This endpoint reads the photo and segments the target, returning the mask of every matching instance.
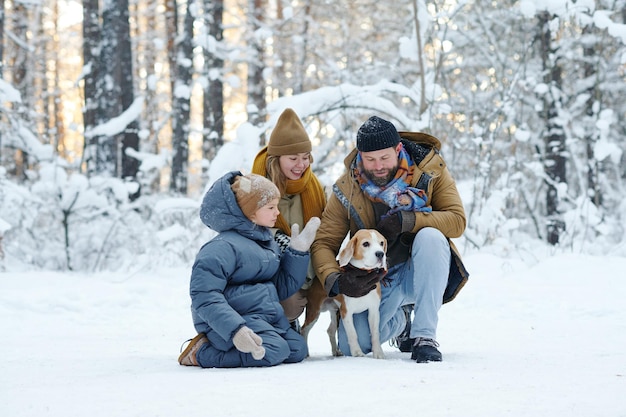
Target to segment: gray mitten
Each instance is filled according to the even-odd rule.
[[[233,338],[233,345],[241,352],[246,353],[250,353],[255,360],[261,360],[265,355],[265,350],[262,345],[262,338],[255,333],[249,328],[246,326],[242,326],[235,334]]]
[[[318,217],[312,217],[307,223],[302,232],[300,232],[298,223],[293,225],[291,231],[291,238],[290,247],[295,250],[299,251],[304,252],[308,251],[314,240],[317,231],[319,227],[321,222]]]

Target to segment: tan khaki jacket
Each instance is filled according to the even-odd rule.
[[[327,276],[340,270],[336,260],[336,256],[349,231],[351,236],[360,228],[375,228],[376,221],[372,202],[361,189],[350,168],[357,154],[356,148],[344,160],[346,170],[333,186],[333,191],[322,216],[322,221],[311,249],[313,266],[323,285]],[[432,212],[415,212],[415,224],[413,234],[425,227],[433,227],[441,231],[448,239],[460,237],[466,228],[466,219],[463,205],[454,180],[447,168],[445,162],[439,153],[441,145],[439,140],[429,134],[418,132],[399,132],[403,142],[414,142],[431,149],[417,166],[411,185],[425,190],[428,197],[428,203],[432,208]],[[463,265],[457,249],[450,240],[453,258],[448,285],[444,298],[445,302],[452,300],[467,280],[468,274]]]

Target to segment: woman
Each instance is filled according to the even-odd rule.
[[[268,145],[259,151],[253,164],[252,172],[266,177],[272,181],[279,189],[281,196],[279,203],[280,214],[274,227],[275,238],[281,247],[285,247],[289,241],[291,225],[296,224],[301,226],[305,224],[313,217],[320,217],[326,203],[326,197],[323,187],[311,169],[313,158],[311,154],[312,144],[302,123],[294,110],[288,108],[280,116],[271,134]],[[298,318],[303,312],[307,302],[306,291],[310,286],[310,282],[315,276],[313,269],[309,264],[306,281],[302,288],[292,296],[281,302],[287,317],[295,329],[299,330]]]

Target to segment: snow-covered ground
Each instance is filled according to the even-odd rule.
[[[464,416],[522,416],[613,417],[626,416],[626,258],[596,257],[574,254],[541,257],[530,262],[483,252],[464,256],[472,278],[458,298],[441,310],[438,340],[445,360],[440,363],[416,364],[406,355],[385,344],[387,359],[357,358],[332,358],[325,330],[328,320],[325,315],[311,333],[311,357],[299,364],[257,369],[202,369],[177,365],[180,343],[194,335],[189,312],[188,267],[147,273],[81,275],[46,272],[0,272],[0,415],[8,417],[33,416],[73,417],[184,416]]]

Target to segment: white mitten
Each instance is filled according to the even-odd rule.
[[[298,224],[294,224],[291,229],[291,238],[290,247],[295,250],[304,252],[308,251],[314,240],[317,231],[319,227],[321,222],[318,217],[312,217],[307,223],[301,233]]]
[[[255,333],[249,328],[246,326],[242,326],[235,334],[233,338],[233,344],[240,352],[247,353],[251,353],[253,358],[256,360],[262,359],[265,355],[265,350],[262,346],[262,338]]]

